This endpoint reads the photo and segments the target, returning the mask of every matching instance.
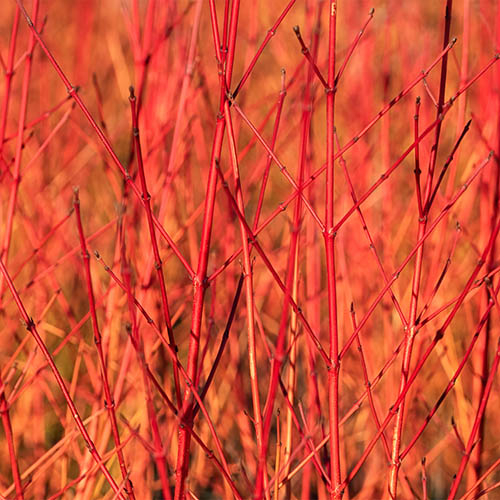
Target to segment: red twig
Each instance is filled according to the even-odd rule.
[[[155,230],[153,213],[151,207],[151,196],[148,191],[144,169],[142,152],[139,133],[138,117],[136,105],[136,100],[133,87],[130,87],[130,99],[135,153],[142,192],[142,198],[146,213],[150,237],[155,261],[154,263],[160,288],[162,308],[164,314],[164,318],[170,345],[173,350],[177,352],[177,348],[173,332],[171,318],[168,301],[162,261],[160,254]],[[179,380],[179,373],[176,365],[174,364],[173,369],[175,388],[178,407],[180,407],[182,401]]]
[[[196,381],[198,369],[198,357],[201,334],[201,326],[205,292],[207,284],[207,271],[213,223],[217,178],[217,165],[221,155],[223,139],[225,130],[224,109],[224,103],[226,99],[226,90],[231,82],[239,14],[239,0],[232,5],[228,54],[224,72],[220,76],[220,99],[219,114],[213,141],[208,180],[206,191],[204,217],[197,270],[193,277],[194,295],[188,357],[187,374],[192,381]],[[185,494],[185,483],[188,470],[190,434],[183,428],[179,427],[179,436],[178,456],[176,470],[176,481],[175,500],[184,500]],[[187,426],[193,426],[192,415],[191,387],[187,386],[183,401],[183,410]],[[211,19],[214,32],[218,30],[216,26],[216,14],[215,9],[211,14]]]
[[[301,35],[299,26],[297,25],[293,27],[293,29],[295,34],[301,47],[302,52],[306,58],[310,65],[312,69],[320,81],[323,87],[326,89],[328,88],[328,84],[321,73],[314,60],[313,57],[304,42]]]
[[[94,339],[98,355],[105,400],[103,401],[107,410],[114,440],[116,448],[117,456],[123,480],[126,482],[125,492],[133,500],[135,496],[132,484],[128,478],[128,473],[121,445],[120,435],[118,430],[114,399],[111,394],[108,377],[108,370],[102,345],[102,338],[99,327],[97,316],[90,266],[90,256],[86,244],[80,212],[80,203],[78,189],[75,187],[74,196],[74,207],[76,218],[82,256],[84,264],[85,276],[87,287],[87,292]]]
[[[335,148],[334,135],[335,123],[334,119],[335,91],[336,36],[337,0],[330,0],[329,5],[328,71],[328,83],[326,93],[326,165],[325,224],[323,233],[325,242],[326,264],[328,298],[329,336],[329,357],[332,363],[328,371],[328,401],[329,405],[330,453],[331,500],[340,500],[343,492],[341,486],[339,415],[339,379],[340,375],[339,344],[337,301],[337,288],[335,262],[334,200],[334,172]]]

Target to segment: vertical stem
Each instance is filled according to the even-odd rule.
[[[142,199],[146,212],[151,242],[155,261],[154,265],[156,270],[160,288],[163,313],[170,345],[174,351],[177,351],[172,325],[168,302],[165,280],[163,270],[163,266],[159,251],[151,206],[151,197],[148,191],[143,162],[142,151],[139,134],[138,113],[133,87],[130,87],[130,95],[129,99],[131,107],[133,132],[135,155],[136,155],[139,175],[142,192]],[[179,372],[176,364],[174,362],[173,369],[174,381],[178,407],[180,407],[182,402],[179,380]]]
[[[224,109],[226,94],[232,75],[237,28],[239,13],[239,0],[235,0],[232,6],[231,19],[229,29],[228,53],[224,71],[220,75],[220,102],[215,133],[213,141],[206,194],[202,232],[197,270],[193,279],[194,294],[191,327],[191,333],[189,343],[187,372],[191,381],[197,380],[198,360],[204,299],[207,285],[207,271],[217,187],[217,169],[220,159],[225,128]],[[186,387],[183,400],[183,409],[184,421],[179,427],[179,438],[176,477],[175,500],[184,500],[186,496],[185,485],[189,464],[189,450],[191,434],[188,430],[192,425],[192,417],[193,405],[190,387]],[[217,30],[216,9],[211,7],[211,20],[214,34]],[[218,62],[218,67],[222,68],[221,54],[220,47],[215,46],[215,50]]]
[[[282,445],[281,440],[280,417],[280,413],[278,409],[276,420],[276,426],[277,430],[276,435],[276,443],[275,466],[275,479],[276,477],[275,484],[274,495],[273,500],[279,500],[279,484],[280,486],[279,475],[280,467],[281,449]]]
[[[339,414],[339,373],[340,369],[338,351],[339,346],[338,331],[336,281],[335,270],[335,245],[334,241],[335,235],[333,230],[334,222],[334,136],[335,74],[336,25],[337,11],[337,0],[330,0],[329,11],[328,81],[328,87],[326,91],[326,153],[327,157],[326,180],[326,212],[324,237],[325,241],[327,276],[329,327],[329,338],[330,348],[329,355],[332,362],[328,374],[328,392],[330,440],[330,468],[331,484],[330,499],[338,500],[342,497],[341,484],[340,459]]]
[[[123,479],[126,485],[125,491],[129,496],[133,500],[135,499],[132,483],[128,478],[129,474],[126,467],[117,422],[115,410],[115,403],[111,393],[107,372],[107,368],[102,345],[102,338],[98,323],[90,266],[90,256],[88,252],[82,225],[80,210],[80,202],[78,192],[75,188],[74,199],[74,206],[82,255],[84,261],[84,265],[87,288],[88,299],[95,344],[97,349],[105,398],[105,406],[108,412],[119,464]]]
[[[311,133],[311,124],[313,112],[314,93],[312,86],[314,75],[314,69],[313,64],[308,64],[306,82],[302,98],[302,105],[301,128],[299,151],[298,184],[301,190],[308,161],[308,150]],[[303,219],[302,197],[298,196],[295,205],[290,248],[290,252],[295,251],[289,258],[293,260],[293,267],[288,270],[293,273],[292,284],[292,298],[298,305],[299,259],[299,237]],[[296,387],[297,360],[298,350],[297,342],[299,325],[297,314],[292,310],[291,314],[289,332],[289,342],[290,347],[287,389],[288,400],[293,406],[295,397]],[[285,478],[290,471],[293,440],[292,413],[292,408],[288,407],[286,417],[284,459],[282,460],[287,464],[283,473]],[[307,17],[314,15],[315,19],[311,22],[312,33],[311,60],[315,65],[317,58],[319,34],[320,6],[313,12]],[[286,482],[286,498],[291,499],[291,481]]]
[[[292,237],[291,246],[288,257],[286,277],[286,282],[282,289],[285,295],[281,313],[278,335],[275,345],[275,351],[272,363],[269,387],[264,412],[263,435],[263,445],[259,459],[259,467],[255,491],[254,498],[260,500],[262,496],[265,464],[273,412],[273,408],[280,379],[280,370],[285,358],[285,344],[287,327],[290,307],[292,303],[296,305],[292,298],[293,281],[297,239]],[[265,256],[257,242],[254,239],[254,246],[260,252],[261,258]],[[298,312],[295,306],[295,311]]]
[[[484,393],[488,370],[489,358],[489,354],[491,347],[491,334],[493,326],[493,321],[489,316],[486,326],[485,334],[480,340],[479,349],[476,358],[473,362],[474,370],[478,374],[473,381],[473,395],[475,393],[478,403]],[[490,224],[485,224],[486,231],[492,231],[495,226],[498,216],[498,211],[500,195],[500,162],[499,158],[500,148],[500,115],[497,114],[500,110],[500,100],[497,96],[496,150],[494,169],[494,173],[490,179],[484,181],[485,185],[489,185],[491,189],[490,193],[491,207],[485,211],[490,218]],[[482,463],[482,458],[484,447],[484,436],[485,430],[484,419],[482,419],[479,426],[477,439],[477,443],[472,451],[471,461],[473,466],[469,475],[468,485],[476,482],[481,475]],[[488,260],[487,265],[488,272],[494,269],[498,254],[498,246],[495,244]],[[496,21],[496,46],[498,49],[500,42],[500,5],[497,4]],[[496,67],[494,77],[497,86],[500,82],[500,71]],[[482,303],[487,305],[490,300],[489,294],[485,293],[482,298]],[[466,28],[466,21],[469,18],[464,18],[464,32]],[[477,493],[481,490],[481,484],[478,484]],[[468,4],[463,6],[468,14]],[[489,190],[486,187],[485,193]]]
[[[134,299],[132,294],[131,271],[125,251],[125,243],[122,233],[121,250],[121,260],[124,286],[126,290],[127,300],[131,320],[130,335],[131,341],[138,358],[139,363],[143,376],[143,381],[147,413],[153,441],[155,463],[157,468],[162,488],[163,497],[167,500],[172,499],[168,477],[168,468],[165,453],[165,449],[161,439],[157,415],[153,400],[150,379],[154,381],[154,377],[150,372],[145,356],[144,343],[140,335],[136,315]]]
[[[305,244],[305,268],[306,315],[315,331],[319,331],[321,322],[320,302],[318,298],[321,290],[321,263],[318,257],[320,252],[320,242],[318,241],[316,228],[312,220],[309,218],[304,221],[306,225]],[[306,336],[306,355],[308,368],[307,387],[307,405],[309,409],[307,416],[307,427],[312,429],[322,414],[321,402],[319,397],[317,357],[315,348],[310,336]],[[313,68],[309,65],[307,82],[303,98],[303,128],[301,138],[301,154],[304,155],[305,177],[309,178],[312,172],[315,156],[315,149],[306,145],[314,138],[311,124],[315,98],[310,88],[314,73]],[[311,497],[312,483],[315,478],[319,497],[324,498],[326,494],[324,485],[319,475],[313,476],[313,465],[309,462],[302,473],[301,500],[307,500]],[[316,10],[312,24],[312,34],[311,53],[313,61],[316,62],[321,31],[321,15],[324,6],[323,2],[312,2]],[[306,192],[308,198],[313,206],[318,196],[316,189],[311,185]],[[325,438],[324,425],[322,421],[320,438]],[[326,464],[326,446],[323,450],[323,459]],[[304,454],[308,453],[305,449]],[[308,7],[312,10],[312,6]]]
[[[460,65],[460,88],[466,84],[469,77],[469,61],[471,53],[471,0],[463,0],[463,26],[461,40],[462,51]],[[466,116],[468,104],[468,98],[467,94],[459,101],[457,114],[456,133],[458,138],[466,122]],[[446,190],[446,197],[451,196],[456,182],[456,168],[459,161],[455,161],[450,167],[448,180]],[[497,11],[497,42],[499,37],[498,28],[498,8]]]
[[[188,350],[187,371],[190,380],[196,380],[204,298],[206,289],[206,277],[213,219],[217,179],[216,164],[219,160],[221,151],[225,127],[224,119],[220,117],[217,122],[211,158],[208,182],[205,200],[204,218],[197,271],[193,281],[194,293],[191,327],[191,331]],[[175,500],[185,500],[185,480],[188,472],[189,458],[190,432],[184,427],[191,426],[191,405],[190,388],[187,387],[184,394],[183,403],[184,423],[179,426],[179,437],[178,454],[176,470],[176,483]]]
[[[424,243],[419,248],[416,255],[413,277],[408,328],[405,332],[405,342],[399,392],[401,394],[408,381],[416,329],[417,308],[421,281],[422,268],[424,257]],[[438,121],[435,131],[435,136],[429,160],[429,167],[423,200],[423,214],[419,218],[417,241],[420,241],[426,232],[427,224],[432,203],[433,181],[442,124],[442,120]],[[390,475],[388,489],[390,498],[395,500],[397,495],[398,473],[401,465],[399,457],[402,437],[405,408],[405,398],[402,402],[397,412],[393,436]],[[438,101],[437,115],[438,119],[443,111],[445,99],[447,68],[447,53],[442,58],[440,82],[440,89]],[[443,47],[447,47],[449,43],[451,20],[452,0],[447,0],[445,11],[445,21]]]
[[[259,390],[256,349],[255,320],[255,312],[253,282],[253,272],[250,257],[250,249],[245,227],[240,220],[240,226],[243,251],[243,262],[245,277],[246,301],[248,341],[248,353],[251,390],[253,406],[254,422],[256,434],[258,453],[261,454],[263,444],[262,433],[262,417]],[[236,198],[239,210],[244,215],[245,211],[239,171],[235,141],[232,121],[230,113],[229,103],[226,99],[224,117],[225,115],[231,161],[235,183]],[[265,484],[267,475],[265,468],[263,470]]]

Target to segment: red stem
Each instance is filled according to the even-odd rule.
[[[417,141],[415,148],[415,167],[414,171],[415,179],[415,185],[416,195],[418,207],[419,219],[423,218],[423,205],[422,198],[420,176],[421,178],[420,157],[420,145]],[[420,95],[416,99],[416,108],[414,118],[414,136],[416,140],[419,136],[419,123],[421,100]]]
[[[240,219],[240,228],[243,251],[243,264],[245,276],[246,311],[247,321],[248,355],[249,368],[255,430],[258,453],[261,458],[265,460],[265,454],[264,450],[267,445],[263,440],[262,415],[259,388],[257,365],[257,356],[255,326],[255,311],[253,281],[253,271],[250,259],[250,248],[244,225]],[[226,101],[224,112],[229,145],[231,162],[235,182],[236,198],[239,211],[245,218],[245,209],[241,184],[233,126],[229,105],[229,101]],[[261,479],[259,474],[264,474],[263,481],[267,486],[267,472],[259,465],[259,471],[258,484]]]
[[[334,111],[336,87],[335,89],[336,36],[337,0],[329,0],[329,33],[328,56],[328,82],[326,99],[326,190],[325,227],[323,233],[325,241],[327,284],[328,295],[329,339],[330,349],[328,354],[332,364],[328,371],[328,398],[329,408],[330,450],[330,473],[331,481],[330,500],[340,500],[343,493],[341,486],[340,452],[339,415],[339,379],[340,373],[338,321],[337,314],[337,291],[335,263],[334,202],[334,177],[335,145],[334,140],[335,118]]]
[[[143,162],[142,151],[140,140],[138,124],[138,117],[136,105],[136,99],[134,94],[133,87],[130,87],[130,97],[129,97],[131,108],[133,133],[135,154],[137,161],[138,170],[142,192],[143,205],[145,209],[148,223],[148,227],[155,261],[154,263],[160,288],[162,307],[164,315],[164,319],[171,348],[177,352],[177,348],[173,332],[171,318],[168,301],[162,261],[160,256],[158,244],[155,230],[153,214],[151,207],[151,196],[148,191]],[[182,400],[179,379],[179,373],[176,365],[173,363],[173,370],[175,389],[178,407],[181,408]]]
[[[405,332],[405,347],[400,380],[400,392],[407,383],[409,374],[416,330],[415,322],[417,317],[417,311],[420,288],[425,244],[421,244],[416,254],[412,283],[412,287],[409,318],[409,327]],[[419,241],[425,233],[433,196],[433,179],[437,158],[442,123],[440,119],[435,129],[435,137],[431,152],[425,191],[423,199],[423,216],[418,218],[418,230],[417,241]],[[396,421],[393,434],[392,461],[388,488],[390,498],[396,500],[399,470],[401,466],[400,451],[405,413],[405,400],[403,399],[396,416]],[[437,112],[437,119],[442,115],[444,106],[448,57],[446,53],[441,60],[441,68],[440,89]],[[449,45],[451,21],[452,0],[447,0],[445,15],[443,50]]]
[[[123,274],[131,323],[130,337],[134,348],[136,352],[143,376],[144,391],[148,418],[153,440],[154,452],[154,456],[165,500],[170,500],[172,499],[168,477],[168,469],[165,454],[165,449],[160,434],[158,422],[158,418],[152,397],[150,382],[148,375],[148,366],[144,350],[144,344],[140,336],[135,314],[134,301],[132,293],[131,276],[131,272],[125,252],[125,240],[121,245]]]
[[[301,50],[304,55],[309,63],[311,68],[318,78],[325,89],[328,89],[328,84],[321,73],[321,72],[317,66],[315,61],[308,48],[305,44],[303,40],[301,35],[299,26],[297,25],[293,27],[293,29],[295,34],[301,47]]]
[[[87,248],[81,219],[79,195],[77,189],[75,189],[74,196],[74,207],[84,266],[90,313],[95,343],[98,355],[105,398],[104,403],[107,410],[114,440],[119,464],[123,480],[125,481],[127,486],[124,490],[131,499],[135,499],[132,483],[128,478],[128,473],[121,445],[115,410],[115,403],[111,393],[107,372],[107,366],[102,346],[102,338],[98,323],[90,266],[90,256]]]
[[[375,8],[371,8],[369,12],[369,16],[367,20],[361,29],[357,34],[341,66],[336,75],[335,80],[335,87],[337,87],[340,79],[347,65],[350,60],[353,53],[358,44],[368,25],[373,18],[375,12]]]
[[[197,380],[199,347],[201,337],[202,317],[205,293],[207,285],[207,272],[215,205],[215,197],[217,189],[217,165],[221,156],[222,146],[225,129],[224,104],[232,73],[239,11],[239,0],[236,0],[232,7],[228,55],[227,61],[225,65],[226,73],[222,72],[220,76],[220,107],[213,142],[205,200],[204,215],[197,270],[193,277],[194,296],[188,354],[187,374],[192,381]],[[185,500],[185,485],[189,464],[189,456],[190,434],[182,425],[179,429],[179,436],[178,455],[176,469],[176,479],[175,500]],[[184,394],[183,409],[186,425],[191,428],[193,406],[190,386],[188,386]],[[217,31],[216,22],[216,13],[214,8],[211,18],[213,31]]]

